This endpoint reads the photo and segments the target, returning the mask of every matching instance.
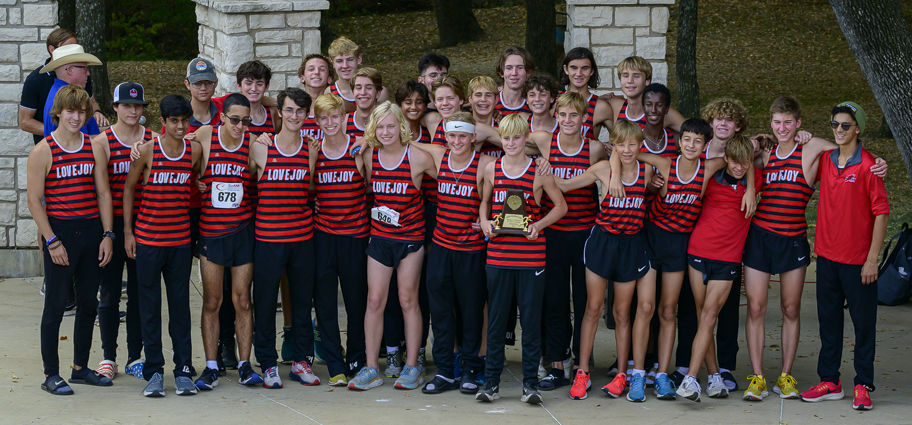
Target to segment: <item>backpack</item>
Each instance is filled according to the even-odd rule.
[[[912,296],[912,282],[910,282],[912,258],[912,248],[908,245],[912,237],[912,232],[909,228],[907,223],[903,223],[901,231],[893,236],[883,252],[883,259],[880,264],[877,283],[877,298],[879,304],[891,306],[903,304],[909,301]],[[898,242],[893,246],[894,241]]]

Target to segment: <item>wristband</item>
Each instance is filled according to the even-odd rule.
[[[52,243],[58,240],[58,237],[55,235],[46,241],[46,246],[48,246]]]
[[[47,246],[48,250],[52,250],[57,248],[58,247],[62,245],[62,242],[58,240],[59,241],[54,241],[57,243],[53,246]]]

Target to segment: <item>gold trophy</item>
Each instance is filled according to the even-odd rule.
[[[522,190],[514,189],[507,189],[501,213],[496,215],[493,219],[493,233],[498,234],[506,234],[527,235],[531,234],[528,227],[533,221],[532,217],[526,215],[526,204]]]

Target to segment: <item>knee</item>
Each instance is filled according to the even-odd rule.
[[[399,302],[401,307],[403,311],[410,311],[417,310],[419,307],[417,296],[417,294],[405,293],[399,293]]]
[[[797,304],[783,305],[782,308],[782,312],[784,320],[794,321],[799,320],[800,314],[800,304],[796,303]]]
[[[767,309],[766,303],[762,302],[748,302],[748,316],[752,319],[759,319],[764,317],[766,313]]]
[[[650,301],[639,301],[637,311],[637,316],[647,318],[651,318],[655,311],[655,307],[654,302]]]
[[[376,295],[369,295],[367,301],[367,311],[373,311],[371,312],[382,311],[385,309],[386,302],[385,298],[378,294]]]
[[[209,295],[205,295],[203,300],[202,307],[204,312],[211,313],[217,313],[219,309],[222,300],[219,296]]]
[[[234,293],[232,296],[232,301],[235,307],[235,310],[239,312],[246,312],[250,310],[250,297],[249,293],[243,292],[241,293]]]
[[[676,305],[663,305],[665,304],[659,306],[658,312],[660,321],[666,323],[671,323],[675,322],[676,318]]]
[[[603,302],[589,302],[586,307],[585,314],[585,318],[588,320],[593,320],[597,321],[602,312],[603,308]]]

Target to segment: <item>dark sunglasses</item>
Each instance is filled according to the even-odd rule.
[[[841,126],[844,131],[848,131],[851,127],[855,125],[855,124],[848,122],[844,122],[840,123],[836,121],[831,121],[830,124],[831,128],[835,130],[836,129]]]
[[[248,127],[251,123],[251,119],[249,118],[243,118],[243,119],[235,117],[227,116],[228,120],[231,125],[235,126],[239,123],[242,123],[244,127]]]

